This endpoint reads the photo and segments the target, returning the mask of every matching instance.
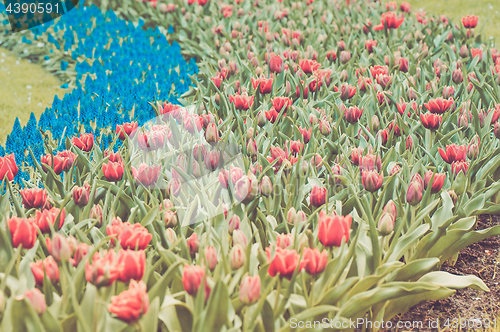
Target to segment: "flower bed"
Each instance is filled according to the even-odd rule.
[[[240,2],[229,5],[203,1],[171,4],[110,1],[121,17],[151,25],[173,26],[168,38],[179,42],[183,55],[198,58],[198,81],[173,104],[164,96],[143,94],[152,104],[137,122],[124,118],[104,123],[96,128],[111,127],[108,146],[96,143],[97,131],[87,123],[96,117],[80,118],[85,133],[73,130],[71,139],[54,142],[54,127],[46,145],[60,151],[31,156],[30,183],[44,188],[17,189],[13,182],[21,158],[1,158],[5,192],[0,204],[4,210],[2,240],[3,297],[7,303],[0,328],[9,330],[20,313],[25,323],[51,330],[139,330],[148,331],[291,330],[317,322],[339,329],[360,319],[385,322],[423,301],[444,299],[465,287],[487,292],[487,285],[476,276],[459,276],[438,270],[445,262],[452,263],[462,248],[500,233],[500,225],[476,230],[478,214],[498,214],[500,110],[498,74],[500,64],[496,49],[480,45],[480,36],[473,37],[477,19],[469,16],[456,26],[443,17],[438,19],[411,12],[410,6],[375,2]],[[80,94],[118,99],[110,84],[88,80]],[[162,63],[147,56],[149,75],[157,75]],[[139,33],[144,43],[164,35]],[[104,75],[105,70],[96,65],[97,81]],[[89,58],[93,51],[77,48]],[[112,70],[116,62],[103,60]],[[135,35],[130,44],[139,49]],[[126,74],[137,72],[132,64]],[[118,100],[130,103],[127,95]]]

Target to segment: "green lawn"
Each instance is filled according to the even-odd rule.
[[[479,16],[478,28],[476,28],[476,33],[483,29],[482,33],[486,36],[495,38],[497,46],[499,45],[500,39],[500,0],[443,0],[439,1],[433,0],[405,0],[412,5],[412,10],[424,9],[428,14],[437,15],[443,14],[452,19],[454,23],[460,22],[462,17],[468,15],[474,15]],[[398,3],[404,2],[399,0]]]
[[[1,47],[0,50],[0,142],[2,145],[5,141],[7,136],[12,130],[16,117],[19,117],[21,125],[26,125],[32,111],[38,119],[46,107],[50,107],[56,93],[61,99],[68,90],[60,89],[61,82],[53,75],[38,65],[31,63],[24,59],[18,59],[16,55]]]

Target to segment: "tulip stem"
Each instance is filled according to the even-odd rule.
[[[277,317],[277,311],[280,300],[280,296],[282,283],[281,276],[280,276],[278,280],[278,283],[276,291],[276,296],[273,313],[274,313],[275,317],[275,321]]]

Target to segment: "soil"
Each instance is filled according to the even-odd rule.
[[[429,321],[439,321],[441,328],[434,331],[460,331],[472,330],[468,328],[461,328],[461,322],[465,327],[483,324],[483,329],[486,322],[490,321],[490,330],[500,331],[500,288],[498,284],[500,280],[500,268],[497,264],[500,257],[500,235],[476,243],[462,250],[454,266],[444,264],[441,270],[458,275],[474,275],[480,277],[489,288],[490,292],[477,291],[469,288],[457,290],[453,296],[443,300],[424,302],[413,307],[407,312],[392,319],[394,327],[398,321],[422,321],[424,326],[429,326]],[[477,230],[484,229],[500,224],[500,216],[492,215],[481,215],[478,219]],[[405,331],[427,331],[432,329],[406,328]],[[448,328],[443,327],[448,318]]]

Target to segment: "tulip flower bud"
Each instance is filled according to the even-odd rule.
[[[239,293],[239,298],[242,303],[250,305],[255,303],[259,300],[260,296],[261,288],[261,283],[259,275],[252,277],[245,275],[242,279],[240,286]]]
[[[371,119],[371,123],[373,131],[376,132],[378,131],[380,123],[379,119],[375,114]]]
[[[322,165],[322,163],[323,159],[320,154],[316,153],[314,157],[311,160],[311,165],[317,169]]]
[[[417,99],[417,95],[414,89],[410,87],[408,90],[408,98],[411,100],[413,100]]]
[[[479,148],[477,144],[473,143],[468,146],[467,157],[472,160],[477,158],[479,154]]]
[[[98,221],[95,225],[95,227],[99,228],[102,226],[102,222],[103,214],[102,207],[98,204],[97,204],[93,206],[90,211],[89,218],[98,220]]]
[[[306,176],[309,168],[309,165],[304,159],[301,164],[301,174],[302,176]]]
[[[496,123],[495,121],[494,130],[494,134],[497,139],[500,139],[500,123],[498,120]]]
[[[208,143],[213,145],[219,141],[219,135],[217,127],[215,123],[211,123],[207,126],[205,134],[205,138]]]
[[[248,129],[246,135],[246,139],[249,140],[253,138],[254,134],[254,129],[255,128],[251,127],[249,128]]]
[[[329,122],[325,120],[321,120],[320,119],[319,124],[320,131],[322,135],[327,136],[331,133],[331,127]]]
[[[231,250],[229,255],[230,261],[231,266],[233,270],[237,270],[238,269],[244,265],[246,261],[246,257],[245,250],[240,244],[236,244]]]
[[[340,56],[340,61],[342,64],[346,64],[350,60],[351,56],[350,52],[346,51],[341,51]]]
[[[408,136],[406,140],[406,149],[408,150],[412,150],[413,146],[413,140],[412,136]]]
[[[395,174],[401,170],[401,168],[398,164],[394,162],[390,162],[388,166],[389,172],[389,176],[393,176],[391,175]]]
[[[348,73],[345,69],[340,72],[339,77],[340,81],[343,82],[347,81],[348,77]]]
[[[175,232],[172,228],[167,228],[165,232],[166,240],[172,244],[176,242],[177,240],[177,236]]]
[[[80,207],[86,206],[88,204],[90,192],[90,186],[87,182],[83,185],[85,186],[79,187],[75,186],[72,191],[73,195],[73,199],[76,205]]]
[[[392,215],[388,213],[383,213],[378,222],[378,231],[382,236],[386,236],[392,233],[392,232],[394,228],[395,221],[393,216]]]
[[[468,118],[466,113],[463,113],[463,114],[459,116],[457,124],[459,128],[460,128],[464,127],[464,131],[468,126],[469,125],[468,121]]]
[[[302,223],[307,221],[307,217],[303,211],[301,210],[302,211],[298,211],[296,217],[296,223]]]
[[[255,140],[251,139],[249,139],[246,145],[247,153],[252,159],[256,159],[257,154],[258,152],[257,146]],[[256,157],[254,158],[252,157]]]
[[[193,233],[187,240],[187,246],[189,249],[191,256],[193,256],[194,257],[197,252],[198,252],[200,244],[197,233]]]
[[[28,290],[26,291],[22,297],[27,298],[29,302],[30,302],[34,310],[39,314],[43,314],[47,308],[44,296],[41,292],[41,291],[36,288],[32,288],[34,289]]]
[[[228,230],[230,234],[233,234],[234,231],[240,229],[240,225],[241,221],[239,216],[237,215],[233,215],[229,221],[228,226]]]
[[[406,199],[409,204],[413,206],[417,205],[422,200],[423,190],[422,186],[416,181],[412,181],[409,186],[407,192]]]
[[[273,185],[269,177],[268,176],[264,176],[261,181],[260,186],[260,190],[262,194],[263,195],[267,197],[272,194],[273,190]]]
[[[349,85],[346,83],[345,83],[341,85],[340,92],[341,90],[340,98],[343,102],[344,101],[348,99],[349,99],[350,92]]]
[[[286,90],[286,95],[290,95],[291,91],[291,85],[289,81],[287,81],[285,86]]]
[[[63,235],[59,233],[55,233],[51,241],[51,249],[50,251],[53,257],[58,261],[67,261],[71,258],[72,252],[72,251],[69,244],[67,240]]]
[[[217,256],[217,252],[214,246],[209,246],[205,248],[204,252],[205,256],[205,260],[208,267],[211,271],[213,271],[218,261]]]
[[[177,222],[177,217],[175,211],[169,210],[167,210],[163,212],[163,220],[165,227],[169,228],[174,227],[176,226]]]
[[[455,191],[453,190],[449,190],[448,193],[450,197],[451,198],[454,205],[456,205],[457,201],[458,201],[458,197]]]
[[[264,111],[260,111],[258,114],[258,125],[259,127],[263,127],[267,122],[268,121]]]
[[[197,161],[193,161],[192,163],[193,173],[194,177],[199,178],[202,176],[201,169],[199,163]]]
[[[233,232],[232,236],[233,242],[233,246],[239,244],[243,247],[246,248],[247,244],[247,240],[245,235],[242,230],[236,229]]]
[[[309,120],[311,124],[312,125],[316,125],[318,123],[318,119],[317,118],[314,114],[310,114],[309,116]]]
[[[461,70],[462,69],[454,69],[452,73],[452,79],[455,84],[459,84],[463,82],[463,74]]]
[[[383,213],[387,213],[393,216],[394,217],[394,221],[397,217],[397,208],[395,203],[393,200],[389,200],[386,204],[383,209]]]
[[[469,51],[466,45],[465,44],[461,46],[459,54],[462,58],[467,58],[469,55]]]
[[[297,213],[294,207],[291,207],[288,212],[287,215],[287,222],[290,224],[295,225],[297,221]]]

